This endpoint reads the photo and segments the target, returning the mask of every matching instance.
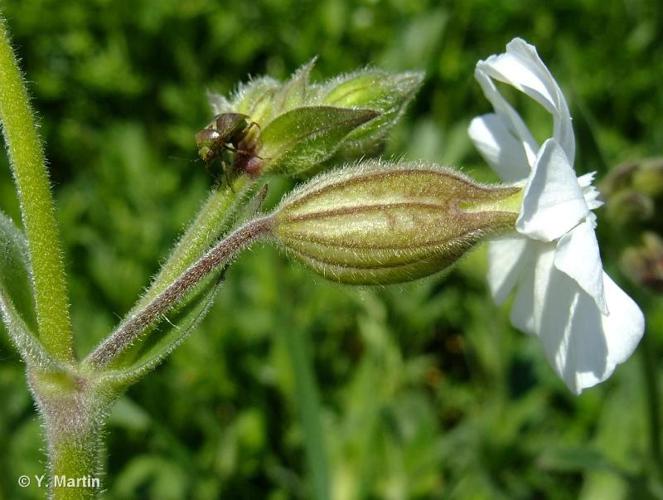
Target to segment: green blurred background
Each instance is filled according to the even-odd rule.
[[[497,308],[487,294],[485,248],[472,253],[450,272],[411,284],[373,289],[328,284],[268,247],[257,247],[236,261],[205,323],[158,370],[130,389],[114,408],[106,436],[109,460],[104,481],[110,499],[309,499],[330,485],[333,500],[458,498],[579,499],[663,498],[660,386],[663,381],[663,300],[620,272],[619,257],[627,246],[637,244],[644,228],[660,232],[660,196],[650,194],[655,210],[626,219],[597,211],[605,267],[640,303],[647,314],[647,341],[610,381],[575,398],[546,364],[539,343],[509,327],[508,306]],[[80,352],[87,352],[128,310],[210,188],[211,179],[196,159],[193,134],[209,120],[205,89],[227,93],[250,75],[268,74],[281,79],[318,54],[314,79],[324,79],[368,64],[391,70],[425,69],[427,81],[389,143],[388,156],[429,159],[463,168],[483,179],[492,178],[465,133],[471,117],[490,110],[472,76],[476,60],[501,51],[510,39],[519,35],[535,45],[569,98],[578,142],[577,172],[598,171],[601,179],[617,164],[663,155],[663,5],[657,0],[556,0],[536,5],[530,2],[399,0],[258,0],[250,1],[160,0],[4,0],[0,6],[8,21],[41,120],[71,279],[73,314]],[[43,443],[19,358],[3,334],[0,343],[0,499],[43,498],[43,490],[17,487],[18,475],[44,473]],[[20,220],[13,186],[4,157],[0,159],[0,208]],[[514,95],[532,129],[545,134],[550,121],[539,108]],[[269,199],[276,200],[289,183],[275,182]]]

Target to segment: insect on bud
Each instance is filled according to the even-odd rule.
[[[406,163],[393,164],[370,159],[359,165],[331,172],[315,178],[286,197],[274,214],[273,234],[286,252],[329,279],[345,283],[373,285],[409,281],[437,272],[453,263],[475,244],[486,237],[513,231],[520,207],[521,188],[513,187],[482,185],[455,171],[434,165]]]
[[[342,76],[320,84],[310,82],[311,72],[315,63],[315,58],[294,73],[288,81],[280,82],[267,77],[255,79],[243,85],[229,98],[210,93],[208,98],[216,116],[196,138],[200,156],[208,166],[212,162],[219,163],[226,174],[230,165],[231,174],[244,173],[254,177],[265,173],[298,176],[309,175],[329,164],[374,155],[383,148],[389,131],[396,123],[422,83],[424,74],[415,72],[393,73],[369,69]]]

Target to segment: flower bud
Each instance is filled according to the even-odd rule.
[[[611,221],[623,226],[631,225],[635,222],[641,222],[655,219],[658,207],[663,197],[663,158],[658,157],[638,160],[620,165],[611,170],[601,184],[600,189],[606,201],[607,211],[607,216]]]
[[[477,242],[490,235],[512,231],[519,212],[521,188],[482,185],[457,172],[434,165],[406,163],[394,164],[371,159],[358,165],[331,172],[315,178],[286,197],[274,214],[273,235],[286,252],[329,279],[345,283],[374,285],[408,281],[434,273],[452,264]]]
[[[271,120],[273,115],[273,105],[274,95],[278,93],[281,87],[281,83],[269,77],[260,77],[240,86],[231,102],[231,109],[223,112],[232,111],[245,114],[249,116],[251,120],[263,126]]]
[[[286,112],[301,106],[305,106],[313,104],[317,94],[316,87],[310,84],[310,74],[315,64],[317,58],[314,58],[308,63],[297,69],[288,81],[284,83],[276,94],[275,92],[273,108],[275,115]]]
[[[309,82],[311,72],[315,59],[296,71],[288,81],[282,83],[270,78],[259,78],[241,86],[230,100],[212,93],[207,96],[216,115],[213,121],[196,136],[201,158],[207,163],[216,159],[234,155],[232,162],[236,172],[243,172],[256,176],[254,172],[299,175],[318,166],[335,154],[349,133],[380,115],[379,111],[353,106],[319,105],[322,87]],[[237,133],[219,125],[225,123],[230,119],[239,121]],[[252,164],[258,168],[249,169]]]
[[[633,188],[653,199],[663,197],[663,158],[652,158],[641,162],[640,168],[633,174]]]
[[[619,225],[624,226],[638,222],[645,221],[651,218],[655,214],[655,209],[653,201],[645,195],[632,189],[624,189],[615,193],[608,199],[606,207],[606,216],[610,221]]]
[[[395,124],[422,82],[423,74],[409,72],[397,74],[376,70],[364,70],[320,84],[310,83],[310,74],[315,63],[315,59],[296,71],[289,80],[282,82],[266,77],[258,78],[240,86],[233,96],[228,99],[211,92],[208,97],[215,115],[214,121],[204,129],[203,142],[213,144],[203,151],[209,159],[232,155],[233,148],[249,160],[233,160],[236,170],[246,171],[243,164],[252,161],[260,164],[259,171],[291,175],[300,175],[314,171],[326,163],[373,155],[383,146],[388,132]],[[222,115],[243,115],[255,136],[250,142],[251,148],[241,148],[238,141],[224,141],[225,135],[219,132],[214,123]],[[243,130],[249,130],[248,124]]]
[[[620,259],[620,266],[625,275],[629,277],[633,282],[654,292],[663,293],[663,240],[656,234],[652,232],[645,232],[642,237],[642,244],[638,246],[631,246],[625,250]]]
[[[348,159],[375,154],[383,147],[388,133],[399,120],[407,105],[412,99],[421,85],[424,77],[423,73],[417,72],[392,73],[373,69],[359,71],[332,81],[326,86],[327,91],[322,100],[322,104],[344,107],[353,107],[373,109],[380,112],[380,116],[356,129],[344,140],[343,146],[339,151],[339,156]]]

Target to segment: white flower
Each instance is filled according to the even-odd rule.
[[[533,47],[520,39],[514,39],[507,46],[506,52],[477,63],[475,76],[496,112],[475,118],[470,124],[469,134],[482,155],[504,181],[524,185],[524,197],[514,236],[490,242],[489,282],[492,294],[497,303],[502,303],[513,289],[517,288],[510,321],[520,330],[536,335],[542,340],[549,363],[575,394],[608,378],[617,366],[631,355],[643,334],[645,318],[635,302],[619,288],[603,270],[595,233],[596,218],[591,211],[603,204],[597,200],[598,191],[591,185],[594,173],[576,177],[572,166],[575,153],[575,142],[568,106],[561,90]],[[552,115],[552,136],[539,145],[519,115],[498,91],[495,81],[511,85],[536,101]]]

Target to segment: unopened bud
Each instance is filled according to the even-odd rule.
[[[433,165],[406,163],[395,164],[370,160],[355,166],[331,172],[315,178],[286,197],[274,214],[274,237],[288,253],[325,277],[340,282],[358,284],[383,284],[408,281],[434,273],[452,264],[476,243],[488,236],[513,231],[520,207],[521,188],[482,185],[455,171]]]
[[[291,175],[300,175],[315,171],[327,163],[335,163],[374,155],[383,148],[388,133],[398,120],[423,81],[423,74],[414,72],[392,73],[373,69],[363,70],[319,84],[310,83],[310,75],[316,59],[299,68],[285,83],[267,77],[257,78],[243,85],[228,99],[211,92],[208,97],[215,115],[214,121],[207,126],[198,143],[203,159],[230,156],[234,153],[260,164],[259,171]],[[215,124],[223,115],[243,116],[251,127],[252,139],[248,148],[236,141],[228,140]],[[246,171],[243,161],[233,160],[235,170]],[[242,130],[249,130],[248,125]]]
[[[208,164],[213,160],[223,162],[227,156],[235,172],[244,172],[254,176],[266,172],[289,175],[300,175],[308,171],[312,171],[331,158],[345,143],[345,138],[359,127],[381,116],[381,111],[356,104],[362,99],[352,99],[353,103],[334,105],[321,102],[322,96],[329,92],[329,87],[310,83],[310,73],[315,63],[315,59],[297,70],[290,79],[283,83],[266,77],[255,79],[239,87],[235,94],[229,99],[209,92],[208,98],[216,115],[211,123],[200,132],[196,138],[200,156]],[[231,120],[237,121],[237,133],[234,128],[220,126]],[[384,96],[376,101],[386,102]]]
[[[640,168],[633,174],[633,185],[634,189],[654,199],[663,197],[663,158],[654,158],[642,161]]]
[[[262,147],[260,154],[264,161],[264,171],[274,173],[293,175],[299,174],[330,158],[337,150],[345,137],[359,126],[375,118],[379,114],[369,109],[355,109],[324,106],[299,107],[281,115],[270,123],[261,133]]]
[[[654,214],[655,209],[653,201],[647,196],[632,189],[624,189],[615,193],[608,198],[606,206],[607,208],[606,215],[609,220],[621,226],[650,219]]]
[[[663,197],[663,158],[657,157],[643,159],[623,164],[613,168],[602,182],[600,188],[606,202],[608,218],[620,225],[625,226],[637,222],[653,220]]]
[[[356,129],[345,139],[343,147],[339,151],[339,155],[346,159],[356,158],[376,153],[383,147],[388,133],[398,121],[408,104],[412,99],[421,85],[424,77],[423,73],[417,72],[391,73],[379,70],[371,69],[356,72],[334,80],[327,85],[327,92],[322,99],[322,104],[344,107],[353,107],[373,109],[380,112],[380,116]]]
[[[245,114],[249,116],[251,120],[263,126],[272,118],[273,112],[273,103],[274,95],[278,93],[282,84],[276,80],[269,77],[260,77],[240,86],[231,102],[231,109],[236,112]]]
[[[638,246],[633,246],[626,249],[620,259],[620,265],[622,270],[633,282],[654,292],[663,293],[663,240],[656,234],[652,232],[645,232],[642,237],[642,244]]]
[[[308,63],[298,68],[288,81],[286,81],[274,96],[273,110],[275,115],[294,109],[301,106],[312,105],[315,101],[316,91],[316,87],[310,84],[310,75],[317,58],[314,58]]]

